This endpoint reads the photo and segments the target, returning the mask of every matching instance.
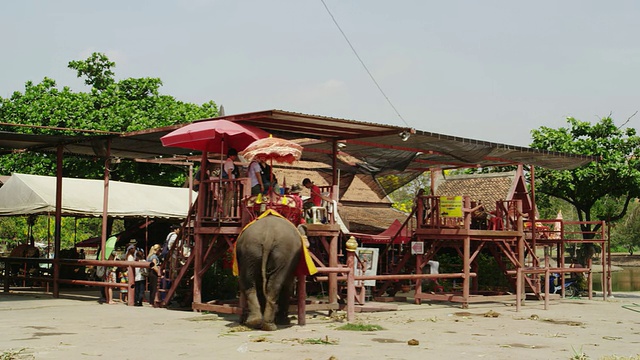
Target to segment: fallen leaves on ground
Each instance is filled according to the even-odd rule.
[[[622,337],[614,336],[603,336],[602,338],[606,340],[618,340],[622,339]]]
[[[496,318],[500,316],[500,313],[496,312],[492,310],[487,311],[489,312],[484,313],[483,317],[489,317]]]
[[[331,339],[327,336],[324,337],[326,338],[294,338],[282,339],[282,342],[295,342],[300,344],[327,345],[336,345],[339,343],[338,339]]]
[[[229,332],[243,332],[252,331],[252,329],[246,326],[242,325],[238,325],[230,328]]]
[[[581,322],[576,321],[572,320],[564,320],[548,319],[544,319],[541,321],[545,322],[549,322],[549,323],[565,325],[574,326],[582,326],[585,325]]]

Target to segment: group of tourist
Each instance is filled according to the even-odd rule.
[[[250,179],[251,183],[251,195],[267,194],[271,191],[279,192],[277,181],[268,164],[264,161],[253,161],[248,165],[247,175]],[[238,152],[232,148],[228,150],[226,159],[223,163],[220,177],[224,180],[232,179],[236,179],[240,177],[240,167],[235,164],[238,159]],[[234,195],[232,182],[226,182],[221,190],[223,196],[222,207],[223,216],[228,217],[231,215]],[[199,192],[202,175],[207,180],[214,176],[212,162],[204,166],[205,172],[206,173],[202,174],[202,167],[196,173],[193,180],[193,190]]]
[[[136,240],[131,240],[123,256],[125,261],[145,261],[152,264],[148,266],[134,267],[134,285],[132,289],[122,287],[119,293],[134,297],[134,306],[143,306],[144,300],[155,307],[159,281],[162,277],[161,263],[166,257],[178,237],[179,227],[174,225],[165,240],[163,245],[155,244],[149,249],[149,253],[146,257],[143,249],[136,246]],[[261,194],[265,195],[272,191],[278,193],[280,188],[270,166],[264,161],[253,161],[249,164],[247,174],[251,182],[251,194],[255,196]],[[128,284],[128,273],[126,269],[115,266],[98,267],[96,273],[97,277],[108,283],[123,283]],[[303,207],[306,210],[314,206],[320,206],[322,200],[330,201],[310,179],[305,178],[302,185],[310,191],[310,198],[304,202]],[[221,178],[226,179],[234,179],[239,177],[239,167],[234,164],[238,157],[236,149],[229,149],[226,160],[223,164]],[[101,302],[109,304],[117,303],[113,300],[113,286],[103,287]],[[195,174],[193,190],[198,191],[200,186],[201,174],[201,169]],[[224,196],[223,209],[230,208],[230,196]],[[115,250],[109,255],[108,260],[120,260]],[[208,164],[205,168],[207,178],[212,176],[212,167]],[[224,188],[223,192],[230,194],[231,188]],[[145,299],[145,293],[148,288],[149,298]]]
[[[163,254],[163,248],[171,249],[178,235],[179,227],[175,225],[171,225],[171,231],[164,242],[164,246],[160,244],[154,244],[149,250],[149,254],[145,258],[145,251],[141,248],[137,247],[137,241],[134,239],[130,241],[125,251],[122,259],[120,258],[115,250],[112,250],[107,260],[123,260],[135,262],[147,262],[151,264],[138,267],[134,267],[134,286],[130,290],[128,287],[120,288],[121,300],[126,301],[126,296],[133,296],[134,302],[134,306],[143,306],[143,302],[147,301],[150,305],[155,306],[159,281],[162,277],[162,271],[161,262],[165,254]],[[117,283],[128,284],[129,280],[129,272],[126,268],[115,266],[98,266],[96,269],[96,277],[101,280],[108,283]],[[100,302],[108,304],[115,304],[113,297],[113,286],[102,287]],[[144,298],[147,288],[149,292],[148,298]]]
[[[247,176],[250,180],[251,191],[251,195],[255,196],[260,194],[265,195],[271,192],[280,193],[279,186],[277,179],[270,166],[265,160],[254,160],[250,162],[247,171]],[[240,169],[234,162],[238,160],[238,152],[232,148],[228,150],[227,157],[222,166],[222,170],[221,175],[222,179],[234,179],[239,177]],[[329,198],[321,193],[319,187],[312,182],[308,177],[303,180],[303,186],[311,191],[309,199],[305,201],[304,208],[307,209],[313,206],[320,206],[322,200],[331,201]],[[201,176],[201,170],[198,170],[194,176],[193,189],[199,191]],[[213,175],[211,162],[205,168],[206,170],[205,177],[209,178]],[[229,209],[231,196],[224,196],[223,209]],[[228,193],[231,189],[231,185],[229,182],[223,190]]]

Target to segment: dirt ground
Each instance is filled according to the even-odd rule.
[[[0,359],[78,359],[101,358],[137,359],[318,359],[423,359],[427,358],[546,359],[578,359],[577,355],[583,354],[592,360],[607,356],[635,356],[640,353],[640,293],[617,293],[605,302],[601,297],[592,299],[553,299],[547,311],[540,301],[527,301],[519,313],[513,301],[472,304],[468,309],[461,309],[459,304],[439,303],[416,305],[409,301],[392,303],[398,306],[398,310],[357,314],[357,323],[383,326],[383,330],[358,332],[337,329],[346,323],[343,311],[331,318],[326,312],[307,313],[307,326],[294,325],[274,332],[246,331],[237,324],[237,317],[145,307],[128,307],[123,304],[103,305],[97,303],[97,292],[84,292],[80,295],[55,299],[47,295],[0,293],[0,353]]]
[[[593,359],[640,356],[640,293],[617,293],[605,301],[600,294],[591,301],[585,298],[553,299],[547,311],[541,301],[527,300],[519,313],[513,301],[478,303],[471,303],[468,309],[461,309],[460,304],[433,302],[414,305],[409,293],[406,302],[390,303],[398,309],[394,311],[357,313],[355,323],[382,326],[382,331],[346,331],[338,328],[346,324],[345,313],[340,311],[330,317],[327,312],[307,313],[307,326],[293,325],[274,332],[248,331],[237,323],[237,316],[228,316],[144,307],[128,307],[123,304],[108,305],[98,304],[98,291],[65,292],[62,298],[54,299],[49,295],[18,293],[0,293],[0,359],[80,359],[105,357],[127,359],[255,359],[368,359],[476,358],[499,359]],[[640,266],[640,255],[614,254],[611,262],[617,266]]]

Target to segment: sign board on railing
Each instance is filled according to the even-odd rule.
[[[441,196],[439,200],[440,200],[439,212],[440,216],[445,217],[463,217],[462,206],[462,196],[452,196],[454,197]]]
[[[414,241],[416,242],[411,242],[411,253],[412,255],[416,255],[420,254],[420,255],[424,254],[424,243],[421,241]]]
[[[377,270],[379,253],[379,249],[377,248],[358,247],[356,250],[357,255],[360,260],[366,262],[366,266],[364,269],[364,273],[358,266],[358,261],[354,262],[355,272],[353,273],[357,276],[372,276],[377,275]],[[364,283],[365,286],[376,286],[376,280],[365,280]]]

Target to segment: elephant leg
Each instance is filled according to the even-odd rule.
[[[245,324],[246,326],[258,329],[262,327],[263,320],[260,309],[260,303],[259,303],[255,286],[254,288],[249,289],[244,292],[247,304],[247,309],[243,310],[243,314],[246,310],[246,316],[243,315],[243,318],[246,318]]]
[[[240,290],[239,295],[239,306],[242,310],[242,312],[240,318],[240,324],[245,324],[248,316],[247,301],[245,292],[242,290]]]
[[[279,298],[277,304],[277,311],[275,319],[275,323],[278,325],[290,325],[291,322],[289,318],[289,304],[293,286],[293,278],[288,278],[290,279],[285,280],[285,285],[284,283],[281,292],[280,290]]]
[[[262,324],[262,330],[269,331],[273,331],[278,329],[274,321],[275,315],[276,299],[274,294],[266,294],[265,308],[264,315],[264,320]]]
[[[289,323],[288,316],[289,300],[291,292],[292,280],[292,276],[290,275],[293,271],[293,266],[281,268],[274,274],[268,280],[264,314],[263,319],[263,330],[273,330],[277,329],[276,323],[285,325]],[[276,319],[276,314],[278,318]]]
[[[236,250],[237,254],[238,266],[240,270],[239,279],[239,286],[241,292],[244,296],[243,313],[241,317],[241,323],[249,327],[259,329],[262,325],[262,319],[261,298],[263,297],[261,289],[263,286],[257,287],[258,284],[262,284],[262,277],[259,265],[260,263],[260,253],[257,253],[254,248],[243,246],[239,243]]]

